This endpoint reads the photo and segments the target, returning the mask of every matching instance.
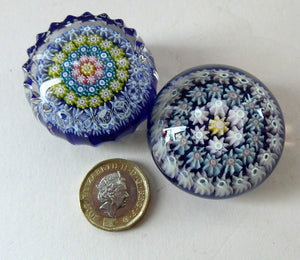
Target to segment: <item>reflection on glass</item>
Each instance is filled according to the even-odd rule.
[[[163,129],[164,133],[165,141],[167,144],[168,142],[172,143],[181,139],[184,134],[186,130],[186,126],[177,126],[179,127],[175,127],[167,128]]]

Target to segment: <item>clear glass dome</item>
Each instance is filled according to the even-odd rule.
[[[65,138],[73,144],[84,143],[98,144],[105,141],[114,140],[126,134],[134,131],[139,123],[144,120],[147,116],[156,94],[157,75],[153,59],[134,29],[125,27],[123,21],[119,19],[115,20],[110,19],[106,14],[95,16],[89,13],[85,13],[80,17],[68,16],[62,23],[52,23],[48,31],[38,35],[36,44],[28,49],[29,60],[22,66],[25,72],[25,80],[24,85],[27,97],[36,116],[48,129],[53,134]]]
[[[253,76],[239,69],[222,65],[208,65],[190,69],[174,77],[159,93],[148,122],[148,130],[150,146],[154,160],[161,171],[170,181],[180,188],[194,195],[210,198],[226,198],[241,194],[256,187],[268,177],[275,167],[282,153],[285,135],[284,121],[279,105],[274,97],[264,84]]]

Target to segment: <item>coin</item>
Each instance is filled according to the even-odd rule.
[[[150,193],[149,184],[147,178],[139,167],[134,163],[130,161],[122,159],[110,159],[99,163],[88,172],[81,185],[79,195],[81,210],[89,222],[95,226],[104,230],[111,231],[116,231],[128,229],[136,223],[145,214],[150,198]]]

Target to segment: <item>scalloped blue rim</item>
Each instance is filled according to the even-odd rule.
[[[27,53],[29,58],[23,65],[22,68],[25,73],[25,79],[23,84],[26,89],[26,85],[30,86],[35,80],[31,78],[30,73],[31,68],[34,63],[32,59],[39,47],[46,43],[45,41],[48,35],[51,35],[55,31],[63,28],[70,24],[76,22],[101,21],[110,26],[112,25],[124,31],[124,33],[135,39],[135,46],[139,49],[145,48],[144,42],[139,38],[135,29],[126,27],[124,21],[121,19],[112,19],[105,13],[100,14],[95,16],[89,12],[85,12],[79,16],[68,15],[62,22],[55,22],[51,23],[48,30],[42,33],[36,34],[36,43],[27,49]],[[135,118],[128,127],[121,127],[117,133],[113,134],[107,134],[100,136],[93,135],[86,137],[79,136],[69,133],[62,133],[53,125],[51,129],[53,135],[69,140],[68,141],[73,144],[88,144],[97,145],[107,141],[114,141],[119,139],[126,135],[133,133],[136,129],[144,120],[148,118],[150,112],[155,101],[158,78],[155,76],[156,72],[156,68],[154,60],[149,50],[146,49],[149,54],[148,56],[152,64],[152,77],[150,85],[151,91],[148,98],[149,102],[144,108],[139,117]],[[40,120],[47,128],[47,123]],[[31,98],[36,98],[33,92]]]
[[[42,33],[37,34],[36,37],[36,44],[33,45],[27,49],[27,53],[30,58],[34,53],[36,49],[45,43],[45,40],[48,35],[53,33],[55,31],[63,28],[67,25],[78,21],[80,22],[95,21],[99,20],[99,19],[105,22],[109,25],[113,25],[119,28],[120,29],[124,29],[125,33],[133,37],[137,37],[136,29],[132,28],[125,27],[124,21],[121,19],[117,19],[113,20],[105,13],[96,16],[92,14],[90,12],[86,12],[79,16],[76,16],[68,15],[63,22],[55,22],[51,23],[48,30]],[[144,45],[145,44],[141,41],[137,40],[136,43],[139,47]]]

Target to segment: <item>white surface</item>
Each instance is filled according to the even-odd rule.
[[[299,154],[300,114],[299,110],[300,80],[300,1],[292,1],[210,1],[191,0],[179,1],[109,1],[33,0],[29,1],[1,0],[0,17],[0,51],[1,55],[0,82],[1,93],[0,98],[0,143],[1,182],[0,197],[0,259],[265,259],[299,259],[300,249],[300,195]],[[146,140],[145,123],[133,134],[116,143],[107,143],[97,147],[73,146],[62,139],[51,136],[43,126],[35,119],[27,102],[22,88],[23,74],[20,68],[27,58],[25,50],[35,42],[35,34],[46,31],[51,21],[62,21],[67,14],[80,15],[86,10],[95,14],[106,12],[113,18],[123,18],[127,25],[136,29],[152,52],[160,75],[158,90],[173,76],[185,69],[199,64],[216,63],[227,64],[239,67],[255,75],[265,83],[278,99],[285,117],[287,134],[285,149],[279,165],[267,181],[255,190],[239,197],[220,201],[201,199],[185,193],[169,183],[157,169],[151,157]],[[105,232],[90,225],[82,214],[79,206],[78,193],[81,182],[87,171],[99,161],[117,157],[136,161],[146,173],[151,184],[152,200],[146,215],[136,227],[128,231],[116,233]]]

